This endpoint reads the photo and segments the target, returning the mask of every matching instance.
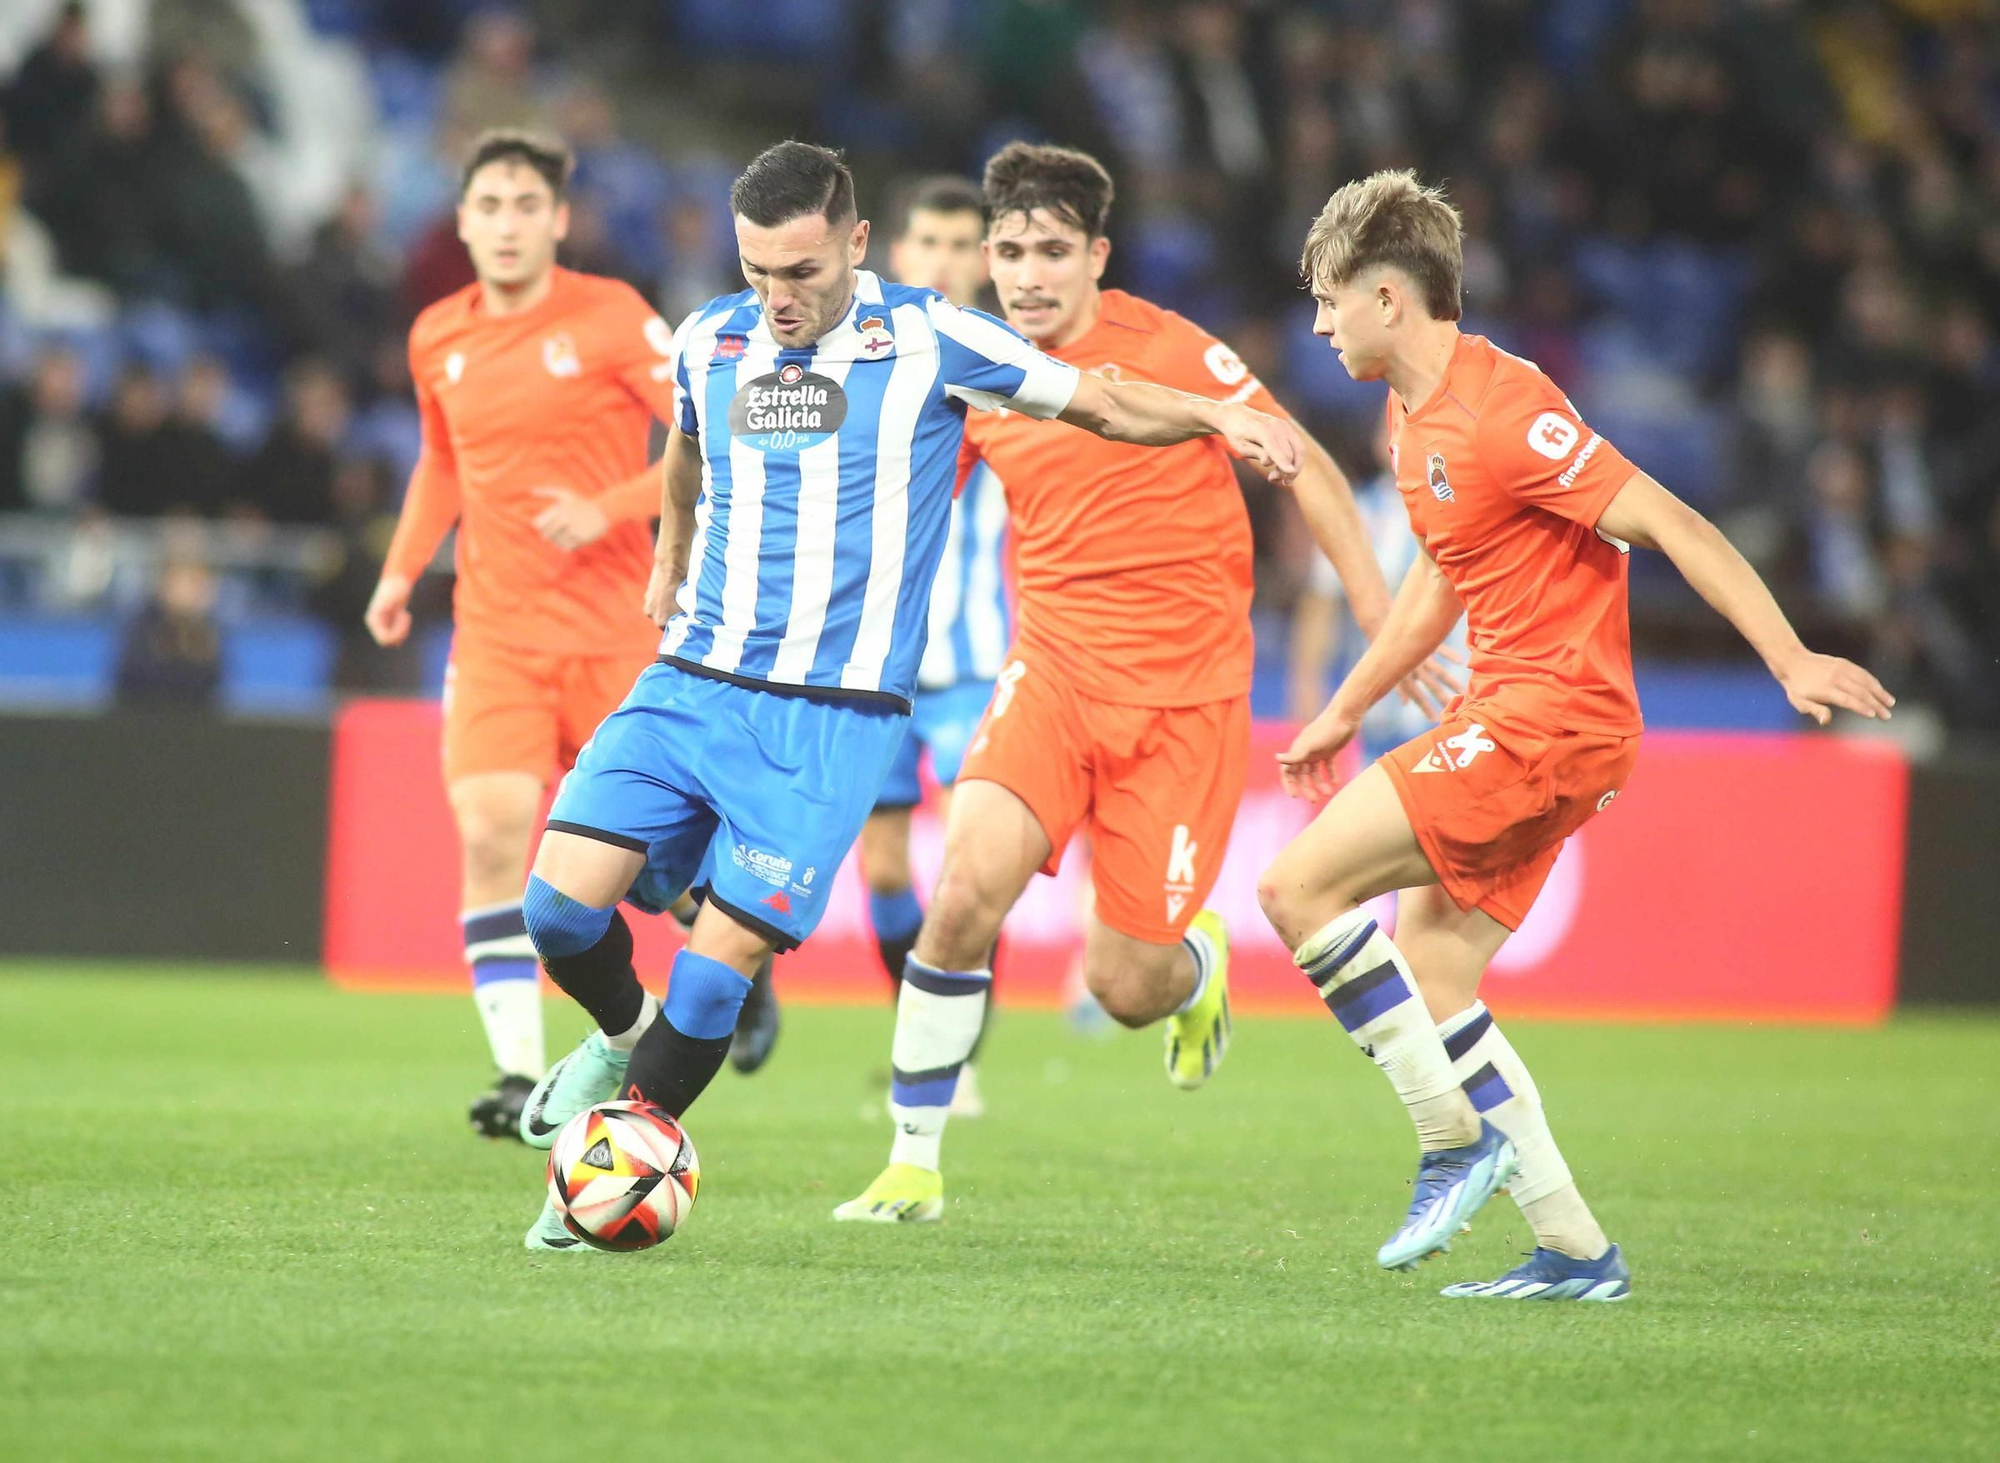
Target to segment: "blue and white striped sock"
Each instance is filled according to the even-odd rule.
[[[1436,1027],[1453,1065],[1453,1072],[1476,1109],[1515,1144],[1521,1168],[1508,1187],[1536,1235],[1539,1244],[1582,1259],[1594,1259],[1608,1249],[1610,1243],[1578,1191],[1569,1168],[1553,1138],[1536,1085],[1521,1060],[1482,1002],[1475,1003]]]
[[[503,1073],[539,1078],[544,1070],[543,1012],[539,985],[540,963],[525,925],[521,904],[517,901],[464,912],[460,917],[465,957],[470,969],[474,998],[495,1065]]]
[[[1207,933],[1199,928],[1190,928],[1181,942],[1188,949],[1195,971],[1195,981],[1189,994],[1175,1009],[1174,1014],[1182,1014],[1193,1008],[1205,995],[1212,977],[1216,951]]]
[[[1402,954],[1365,909],[1357,908],[1329,923],[1302,944],[1293,957],[1344,1029],[1388,1077],[1413,1119],[1423,1151],[1459,1147],[1478,1138],[1478,1116],[1453,1075],[1452,1065]]]
[[[989,969],[947,973],[912,957],[907,960],[899,994],[892,1054],[893,1079],[889,1112],[897,1128],[889,1160],[936,1171],[947,1114],[962,1069],[977,1042],[992,981]]]

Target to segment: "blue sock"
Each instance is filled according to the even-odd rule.
[[[728,1037],[734,1032],[737,1016],[750,988],[751,980],[719,961],[683,948],[674,958],[662,1013],[677,1031],[700,1041]]]
[[[868,899],[871,924],[879,941],[903,941],[913,939],[921,927],[924,911],[912,887],[885,894],[871,890]]]

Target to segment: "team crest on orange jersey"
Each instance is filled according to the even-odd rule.
[[[1434,452],[1428,458],[1427,468],[1428,484],[1436,499],[1441,502],[1451,502],[1455,500],[1455,493],[1448,480],[1445,458],[1442,453]]]
[[[542,345],[542,354],[545,367],[551,375],[559,377],[575,377],[581,374],[582,368],[574,340],[568,333],[562,332],[545,339]]]

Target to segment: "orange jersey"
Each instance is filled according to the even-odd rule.
[[[672,420],[671,330],[642,297],[625,283],[557,268],[548,295],[529,311],[504,317],[487,314],[478,284],[459,291],[422,311],[411,331],[408,354],[423,425],[423,448],[384,571],[416,578],[453,522],[457,522],[455,618],[460,641],[539,652],[616,654],[650,631],[640,610],[654,543],[646,521],[660,510],[661,486],[657,481],[606,494],[645,470],[651,419]],[[548,487],[599,497],[614,523],[605,536],[573,552],[558,548],[534,529],[533,520],[551,501],[536,491]]]
[[[1017,643],[1043,663],[1062,666],[1075,689],[1102,702],[1164,708],[1199,705],[1248,694],[1254,652],[1249,616],[1253,585],[1251,531],[1229,452],[1218,436],[1162,448],[1107,442],[1079,428],[1001,410],[968,415],[964,455],[985,460],[1004,486],[1011,522],[1019,596]],[[1185,318],[1121,291],[1103,291],[1097,320],[1085,335],[1050,355],[1116,381],[1145,381],[1282,414],[1277,402],[1230,349]]]
[[[1429,399],[1411,411],[1392,393],[1388,407],[1396,479],[1413,527],[1466,606],[1471,666],[1466,703],[1479,703],[1488,719],[1511,718],[1542,732],[1577,731],[1629,737],[1642,728],[1631,663],[1625,547],[1594,532],[1597,519],[1636,469],[1612,445],[1585,427],[1565,396],[1538,368],[1473,335],[1460,336],[1444,378]]]

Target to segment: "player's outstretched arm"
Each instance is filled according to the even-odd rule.
[[[1335,784],[1333,769],[1336,756],[1358,731],[1367,711],[1432,655],[1463,613],[1458,594],[1421,547],[1379,632],[1321,714],[1302,729],[1287,750],[1278,754],[1281,780],[1291,797],[1331,797]]]
[[[644,613],[663,629],[674,612],[675,599],[687,575],[695,524],[695,509],[703,481],[699,439],[676,426],[671,429],[663,456],[663,490],[655,557],[645,596]]]
[[[1294,424],[1237,403],[1225,402],[1148,383],[1114,382],[1086,373],[1080,377],[1075,392],[1058,419],[1109,440],[1149,446],[1166,446],[1208,435],[1223,435],[1234,452],[1271,480],[1289,486],[1297,477],[1304,455],[1303,443]]]
[[[1665,553],[1694,589],[1738,630],[1763,659],[1795,709],[1825,726],[1836,706],[1870,718],[1887,719],[1895,701],[1872,674],[1845,659],[1811,652],[1801,641],[1759,575],[1711,522],[1643,472],[1637,472],[1625,483],[1602,513],[1595,528],[1604,535]]]

